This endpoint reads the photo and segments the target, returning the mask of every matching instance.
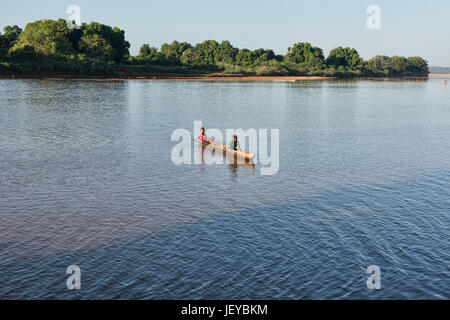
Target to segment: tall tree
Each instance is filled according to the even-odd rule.
[[[427,76],[429,72],[429,69],[427,61],[420,57],[408,57],[407,60],[407,69],[411,74],[415,74],[423,76]]]
[[[331,66],[332,65],[336,67],[342,66],[345,67],[360,68],[363,61],[356,49],[347,47],[346,48],[338,47],[331,50],[327,58],[326,63]]]
[[[323,66],[324,62],[324,57],[322,49],[317,47],[313,47],[310,43],[295,43],[293,46],[288,48],[288,52],[285,56],[285,61],[289,63],[300,65],[301,67],[312,68],[319,68]]]
[[[221,42],[219,46],[215,49],[214,54],[214,59],[216,63],[219,62],[231,64],[233,64],[239,51],[239,49],[234,47],[230,44],[230,42],[225,40]]]
[[[2,36],[0,33],[0,48],[10,49],[15,43],[22,31],[23,30],[16,25],[13,26],[5,26],[3,29],[4,34]]]
[[[181,57],[186,50],[192,47],[192,45],[186,42],[182,42],[174,41],[171,44],[165,43],[161,46],[161,53],[167,57],[165,58],[173,59],[177,61],[180,61]]]
[[[116,27],[113,28],[109,26],[95,22],[88,24],[83,24],[81,27],[84,36],[87,36],[96,34],[102,37],[111,47],[113,49],[112,58],[115,62],[121,62],[125,60],[129,55],[129,49],[130,45],[128,41],[125,40],[125,32],[122,30]]]
[[[23,32],[21,32],[16,41],[14,47],[10,50],[14,50],[28,46],[33,47],[37,52],[46,55],[54,55],[61,56],[68,55],[74,52],[72,44],[69,40],[68,36],[71,32],[71,30],[67,28],[66,21],[62,19],[56,20],[40,20],[30,23],[28,23]]]
[[[149,47],[151,46],[148,44],[143,44],[140,49],[138,56],[136,58],[140,60],[153,60],[157,58],[158,52],[157,48],[153,47]]]

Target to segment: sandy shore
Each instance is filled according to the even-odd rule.
[[[446,78],[450,78],[450,74],[429,74],[429,77],[435,77]]]
[[[284,82],[291,82],[309,80],[318,80],[333,79],[333,77],[308,76],[254,76],[232,77],[224,77],[219,76],[215,77],[184,77],[166,78],[148,79],[151,80],[171,80],[178,81],[176,80],[189,81],[263,81]]]

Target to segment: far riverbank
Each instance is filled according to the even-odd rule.
[[[178,75],[167,74],[131,75],[96,76],[65,74],[33,75],[28,75],[21,74],[17,75],[0,75],[0,79],[23,80],[34,80],[38,79],[45,80],[75,80],[98,81],[117,81],[130,80],[153,81],[207,81],[230,82],[234,81],[251,82],[287,82],[306,81],[329,80],[335,79],[348,80],[359,80],[392,81],[423,81],[432,78],[445,78],[450,77],[450,75],[430,74],[429,77],[390,77],[386,78],[356,77],[341,77],[319,76],[275,76],[231,75],[231,76],[216,74],[208,74],[204,75],[200,74],[194,75]]]

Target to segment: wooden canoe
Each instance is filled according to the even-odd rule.
[[[202,141],[199,139],[196,140],[203,145],[205,147],[207,147],[213,149],[217,151],[221,151],[229,155],[234,157],[238,157],[246,160],[250,160],[254,158],[256,154],[240,150],[233,150],[226,147],[225,145],[217,143],[213,141]]]

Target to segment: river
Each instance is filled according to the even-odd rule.
[[[316,81],[292,82],[74,81],[0,80],[0,299],[408,299],[450,299],[450,88],[439,81]],[[187,129],[195,138],[194,121],[200,121],[208,129],[275,129],[279,131],[279,168],[274,174],[261,175],[263,164],[256,158],[253,164],[173,163],[172,150],[178,142],[170,140],[175,129]],[[81,290],[68,290],[66,268],[75,264],[81,268]],[[366,284],[370,265],[380,266],[382,290],[369,290]],[[202,149],[192,140],[192,158],[201,157]]]

